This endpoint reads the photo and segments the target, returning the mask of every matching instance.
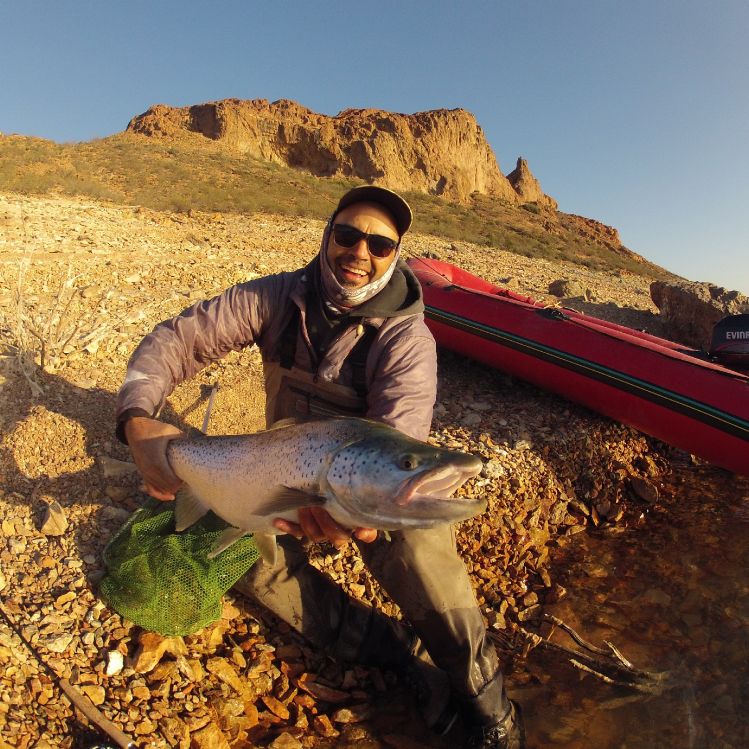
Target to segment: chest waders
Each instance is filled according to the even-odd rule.
[[[267,398],[266,415],[267,427],[284,418],[296,417],[365,416],[367,411],[365,371],[367,354],[377,330],[367,325],[344,359],[351,371],[351,385],[328,381],[317,373],[296,365],[297,358],[296,354],[300,336],[304,339],[301,327],[301,312],[296,306],[294,311],[280,338],[279,347],[279,362],[265,362],[265,385]],[[313,369],[316,357],[310,346],[310,358]]]
[[[433,529],[390,532],[390,541],[382,534],[371,544],[354,541],[370,573],[395,602],[413,629],[354,599],[328,577],[310,565],[302,543],[290,535],[278,536],[278,560],[272,568],[266,562],[257,563],[235,587],[264,605],[320,649],[340,661],[390,668],[413,675],[415,662],[421,689],[427,723],[437,729],[447,713],[451,692],[469,721],[493,723],[507,711],[497,655],[486,636],[485,627],[464,565],[456,550],[453,527],[444,524]],[[280,362],[265,363],[268,426],[281,419],[297,416],[367,415],[365,368],[367,354],[376,330],[360,338],[346,357],[351,373],[352,385],[324,381],[317,373],[299,366],[300,313],[296,311],[280,339]]]

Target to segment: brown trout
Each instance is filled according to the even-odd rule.
[[[366,419],[342,417],[301,423],[289,419],[268,430],[250,435],[210,437],[170,441],[167,455],[172,468],[184,484],[178,495],[175,512],[177,531],[186,529],[211,509],[231,526],[222,534],[209,556],[214,557],[244,535],[252,532],[265,559],[275,559],[275,535],[282,533],[271,524],[276,517],[297,522],[299,508],[321,506],[341,525],[348,528],[367,527],[385,531],[427,527],[464,520],[483,511],[487,505],[484,499],[452,497],[455,491],[482,469],[482,460],[470,454],[436,447],[412,438],[384,424]]]

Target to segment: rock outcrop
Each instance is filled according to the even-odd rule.
[[[521,157],[517,161],[516,169],[507,175],[507,179],[523,203],[536,203],[542,206],[548,207],[552,210],[557,210],[558,206],[557,202],[552,198],[544,194],[538,181],[531,172],[525,159]]]
[[[573,227],[579,234],[587,239],[615,250],[623,247],[619,233],[617,229],[593,219],[573,214],[565,214],[565,222],[568,226]]]
[[[652,300],[659,309],[668,337],[674,340],[699,349],[709,350],[713,327],[719,320],[727,315],[749,312],[749,298],[736,291],[729,291],[724,288],[708,283],[681,281],[654,281],[649,288]]]
[[[501,173],[495,156],[474,116],[463,109],[426,111],[408,115],[372,109],[347,109],[332,117],[316,113],[290,100],[275,101],[230,99],[181,108],[157,105],[130,121],[128,131],[154,137],[178,140],[207,138],[239,153],[305,170],[317,176],[354,178],[404,191],[425,192],[463,202],[474,192],[499,198],[515,203],[532,201],[556,209],[556,202],[544,194],[523,159],[523,167],[514,184]]]

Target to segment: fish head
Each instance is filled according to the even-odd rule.
[[[485,499],[452,496],[467,480],[477,475],[482,470],[482,460],[467,453],[440,448],[415,440],[389,427],[373,428],[372,433],[341,448],[333,458],[326,476],[330,494],[350,517],[356,518],[361,526],[389,530],[412,528],[427,528],[441,523],[462,521],[485,510]]]

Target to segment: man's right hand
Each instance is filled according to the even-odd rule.
[[[135,416],[124,424],[124,431],[135,463],[143,479],[146,492],[154,498],[164,501],[173,500],[182,483],[172,470],[166,456],[169,440],[185,437],[185,433],[171,425],[151,418]]]

